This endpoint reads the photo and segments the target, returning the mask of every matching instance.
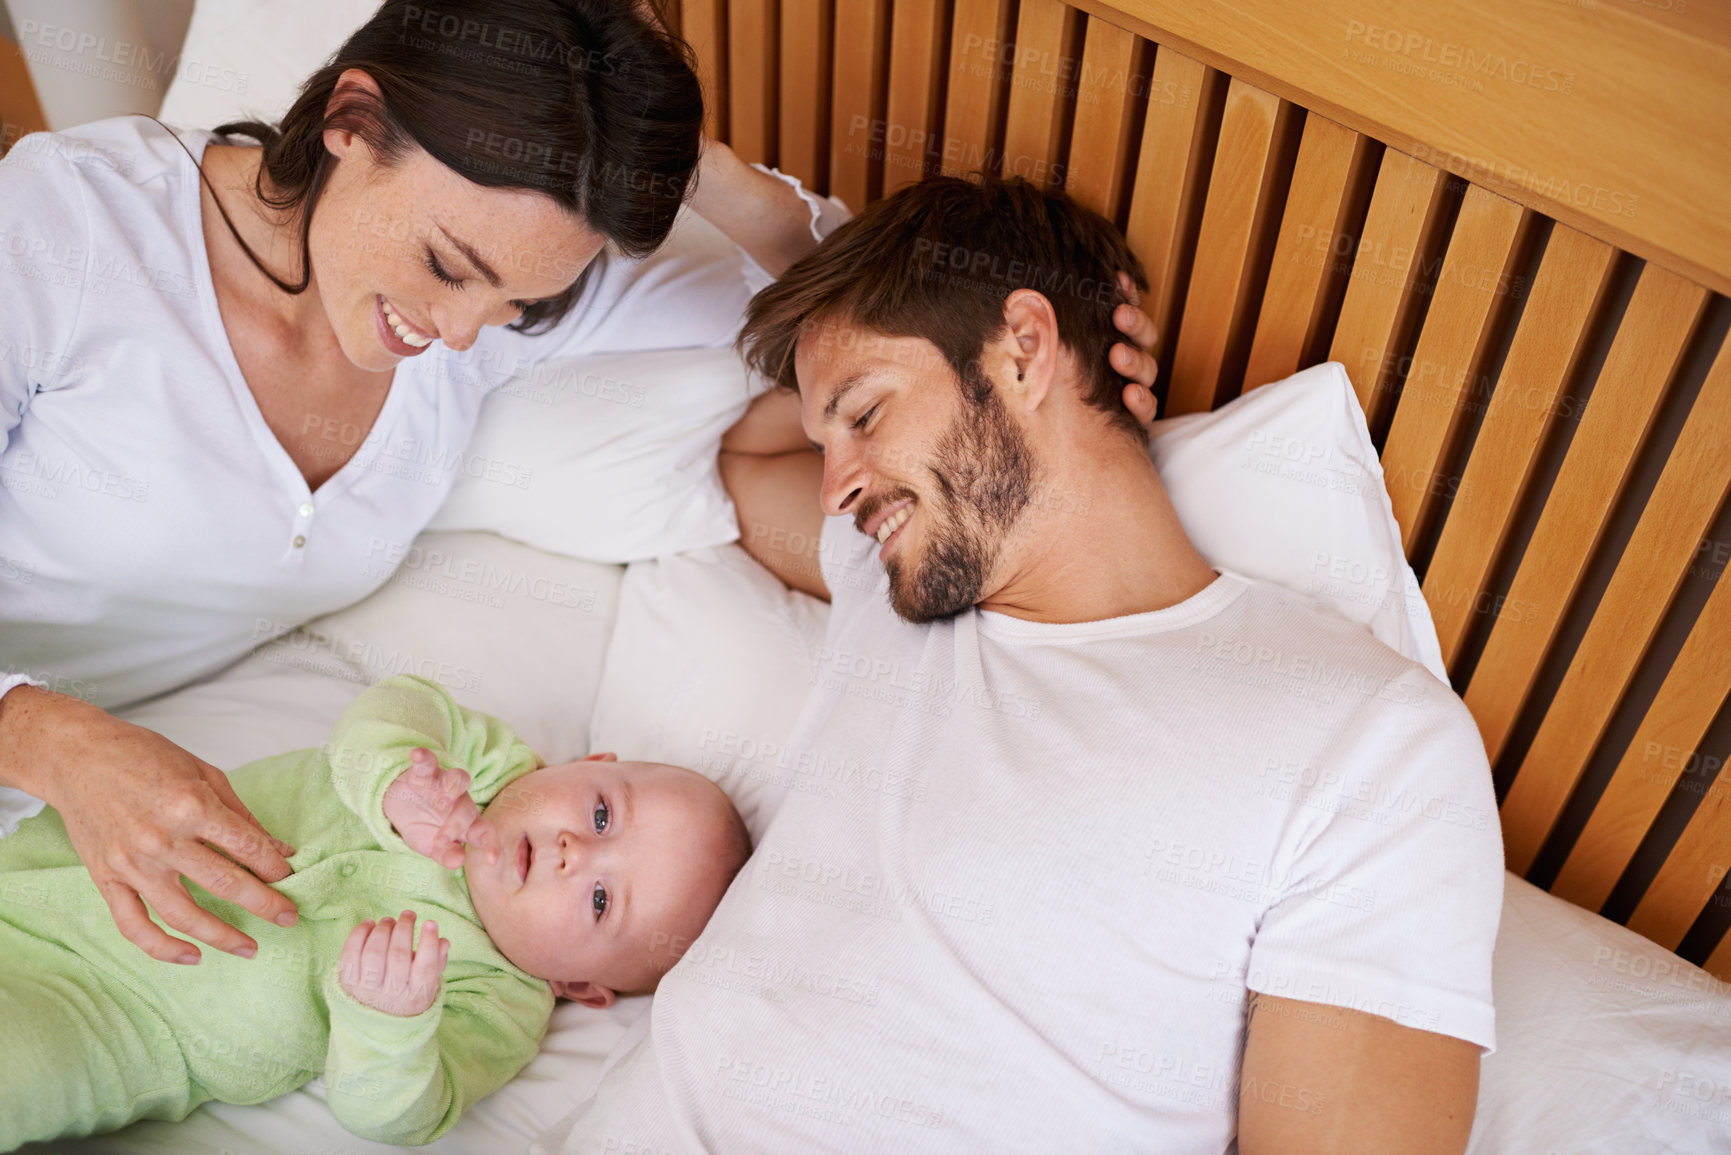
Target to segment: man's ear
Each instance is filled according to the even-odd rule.
[[[597,1009],[608,1007],[613,1004],[617,996],[614,990],[587,981],[573,982],[557,980],[549,982],[555,997],[569,999]]]
[[[1007,368],[1016,378],[1002,382],[1007,404],[1026,412],[1037,409],[1048,396],[1060,364],[1060,344],[1055,312],[1048,298],[1035,290],[1023,288],[1008,294],[1004,303],[1005,328],[1001,346],[1009,361]]]
[[[612,752],[596,752],[586,756],[578,761],[591,761],[618,762],[617,754]]]

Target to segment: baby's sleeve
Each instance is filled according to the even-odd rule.
[[[536,1055],[554,1004],[546,983],[477,963],[465,974],[452,976],[458,965],[454,959],[445,977],[440,1001],[419,1016],[394,1016],[362,1004],[342,989],[334,969],[325,978],[325,993],[330,1016],[330,1033],[324,1077],[327,1102],[339,1121],[348,1131],[377,1143],[423,1145],[442,1137],[472,1105],[508,1082]]]
[[[409,767],[413,748],[426,747],[443,766],[463,769],[471,775],[470,794],[483,808],[507,783],[542,766],[542,761],[503,721],[459,705],[445,688],[418,676],[398,675],[380,682],[357,697],[339,721],[326,748],[334,788],[345,803],[364,820],[382,847],[407,853],[409,849],[384,816],[381,802],[390,784]]]

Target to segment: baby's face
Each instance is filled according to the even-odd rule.
[[[609,755],[543,768],[513,781],[494,798],[481,817],[497,834],[500,854],[493,863],[472,843],[467,847],[465,869],[469,892],[488,935],[514,965],[552,983],[556,994],[606,1006],[615,992],[647,990],[705,925],[737,867],[728,834],[734,816],[725,795],[707,779],[689,770],[654,763],[618,762]]]

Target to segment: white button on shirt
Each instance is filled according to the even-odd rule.
[[[367,552],[377,540],[408,541],[428,523],[449,489],[484,396],[540,360],[577,353],[724,345],[734,338],[751,291],[768,278],[716,229],[688,211],[663,250],[645,261],[608,260],[582,301],[555,331],[534,337],[492,328],[462,355],[437,344],[400,364],[373,429],[346,464],[314,493],[262,417],[234,357],[220,317],[203,240],[197,172],[186,152],[155,122],[129,117],[24,138],[0,164],[0,550],[9,579],[0,581],[0,693],[21,673],[109,708],[159,693],[215,671],[270,637],[362,598],[384,580]],[[188,133],[187,146],[200,155],[211,134]]]

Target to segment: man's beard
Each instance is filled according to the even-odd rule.
[[[918,624],[949,618],[977,604],[1005,537],[1030,502],[1035,473],[1033,452],[994,390],[976,405],[969,400],[934,448],[934,460],[928,468],[936,494],[935,507],[926,509],[928,549],[904,579],[901,558],[890,558],[885,567],[890,580],[892,608],[902,619]]]

